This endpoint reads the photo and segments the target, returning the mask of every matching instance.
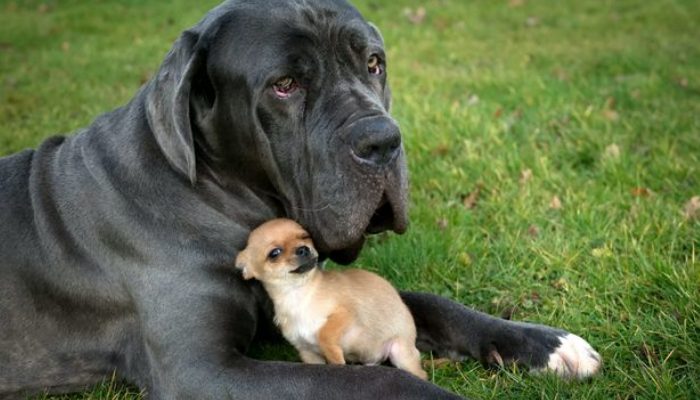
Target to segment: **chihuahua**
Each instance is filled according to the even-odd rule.
[[[284,337],[298,349],[301,360],[307,363],[319,363],[344,364],[348,362],[376,365],[389,359],[392,364],[423,379],[427,378],[426,372],[421,368],[419,351],[415,348],[416,328],[411,314],[392,285],[376,274],[360,269],[351,269],[340,271],[325,271],[319,265],[318,256],[310,236],[300,225],[290,219],[274,219],[263,224],[251,232],[246,248],[237,255],[236,267],[241,269],[244,279],[257,279],[261,281],[273,302],[275,311],[275,322],[280,328]]]

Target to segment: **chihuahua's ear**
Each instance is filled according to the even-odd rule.
[[[240,269],[242,271],[242,275],[245,280],[248,280],[256,277],[253,270],[250,266],[250,257],[248,251],[244,250],[239,252],[236,258],[235,264],[236,268]]]

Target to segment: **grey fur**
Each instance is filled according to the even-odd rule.
[[[46,390],[52,392],[77,391],[115,373],[144,389],[149,399],[221,399],[316,398],[448,399],[456,396],[398,370],[385,367],[339,367],[256,361],[244,355],[252,340],[275,336],[269,301],[259,285],[243,281],[231,264],[251,229],[272,217],[287,216],[300,221],[313,235],[322,253],[341,262],[356,258],[366,231],[406,230],[407,178],[403,149],[396,148],[398,129],[388,113],[390,94],[384,77],[367,76],[366,57],[371,52],[382,52],[382,38],[345,1],[240,1],[225,1],[176,41],[157,74],[127,105],[98,117],[90,126],[69,137],[50,138],[37,148],[0,159],[0,396],[10,400]],[[404,293],[404,298],[416,317],[421,349],[488,361],[488,352],[496,347],[503,357],[532,366],[542,366],[564,332],[541,326],[515,324],[481,314],[445,299],[428,294]],[[277,99],[270,92],[271,79],[290,74],[303,77],[303,98]],[[352,156],[361,145],[363,157]]]

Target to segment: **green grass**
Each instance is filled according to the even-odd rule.
[[[700,397],[700,218],[686,219],[683,205],[700,191],[700,2],[690,0],[543,1],[430,0],[422,3],[428,15],[420,24],[411,24],[402,9],[418,5],[412,1],[363,0],[355,2],[367,17],[382,28],[388,47],[395,116],[402,125],[411,172],[412,226],[406,236],[383,235],[372,239],[357,264],[384,274],[400,288],[435,292],[488,312],[563,327],[586,338],[600,351],[605,363],[601,374],[589,382],[570,382],[513,369],[488,372],[471,360],[429,371],[436,384],[473,398],[620,399],[691,399]],[[179,31],[195,23],[216,1],[36,1],[0,2],[0,155],[36,145],[48,135],[76,130],[100,113],[125,103],[154,71]],[[135,390],[110,381],[73,399],[133,399]],[[287,347],[255,349],[259,357],[294,359],[293,351]],[[480,186],[476,207],[467,209],[462,199]],[[561,209],[549,207],[554,195],[561,199]],[[530,180],[520,180],[523,170],[531,170]]]

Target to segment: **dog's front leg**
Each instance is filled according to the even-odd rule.
[[[458,397],[428,382],[422,381],[401,370],[385,367],[316,365],[297,363],[260,361],[247,358],[243,354],[255,335],[258,324],[265,317],[258,304],[261,298],[255,288],[234,275],[190,269],[173,272],[155,272],[148,276],[147,287],[139,288],[142,331],[149,376],[135,377],[141,382],[148,382],[145,395],[150,399],[349,399],[458,399]]]
[[[562,330],[540,325],[503,320],[474,310],[442,297],[426,293],[402,292],[401,296],[413,315],[418,330],[417,347],[423,351],[433,351],[436,355],[459,359],[468,356],[478,360],[485,364],[501,364],[514,362],[536,371],[550,370],[561,376],[583,378],[593,375],[597,372],[601,364],[601,359],[597,352],[585,341],[579,337]]]

